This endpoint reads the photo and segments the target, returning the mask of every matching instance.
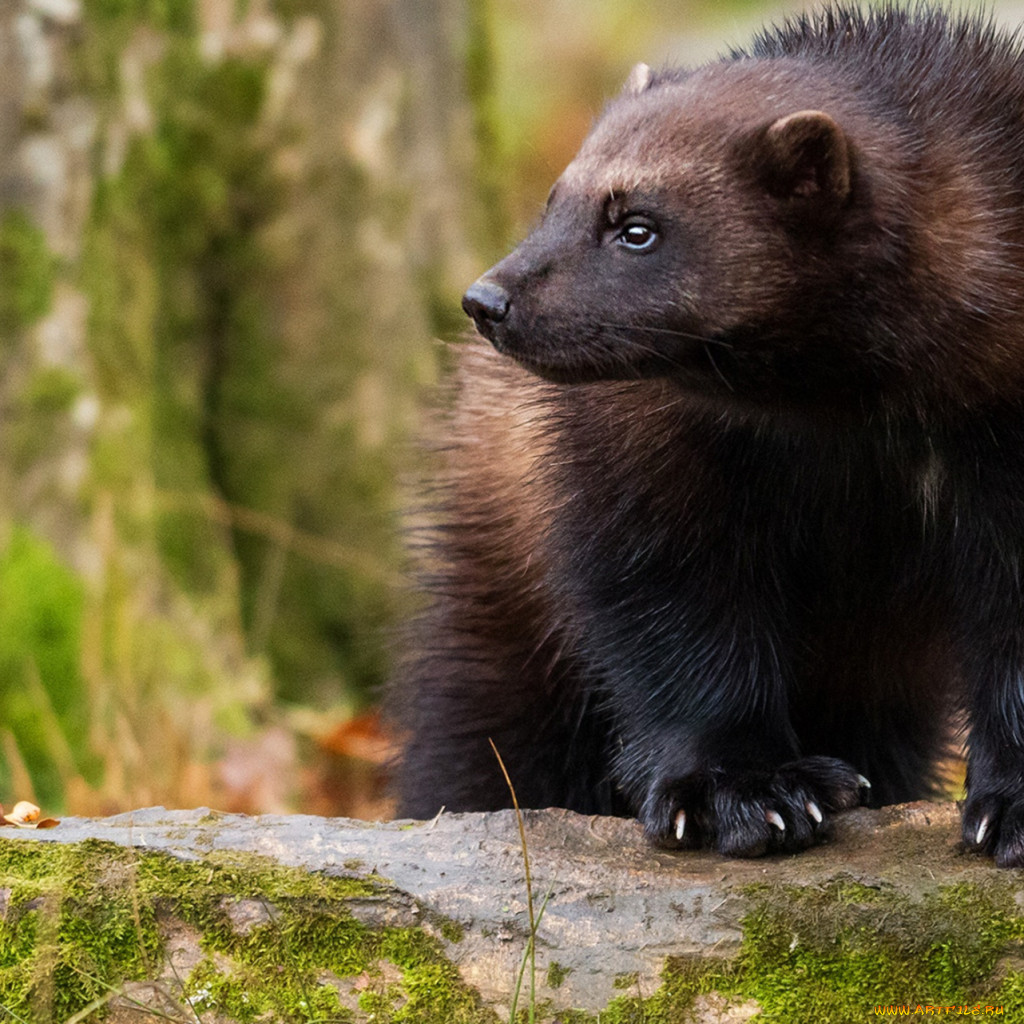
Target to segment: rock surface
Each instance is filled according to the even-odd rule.
[[[667,957],[693,954],[729,957],[739,949],[751,886],[761,883],[814,889],[841,880],[867,887],[886,887],[915,903],[946,886],[1008,878],[986,861],[960,853],[956,805],[920,803],[878,811],[856,810],[839,818],[831,844],[798,855],[748,861],[723,859],[715,854],[654,850],[644,842],[639,826],[628,820],[586,817],[563,811],[528,812],[524,815],[536,906],[547,898],[537,935],[538,977],[554,981],[537,994],[555,1006],[598,1011],[622,993],[624,977],[632,990],[646,997],[658,989]],[[163,850],[190,861],[227,853],[255,853],[283,865],[353,877],[380,876],[393,885],[392,896],[354,901],[350,909],[363,924],[386,927],[414,925],[439,914],[463,927],[460,941],[446,941],[446,952],[486,1005],[506,1008],[529,931],[522,851],[514,813],[443,815],[434,821],[373,823],[306,816],[247,816],[151,808],[104,819],[66,819],[53,831],[4,831],[22,842],[72,843],[95,838],[131,847]],[[746,1019],[752,1011],[701,996],[698,1019]],[[267,914],[264,907],[240,907],[235,915]],[[543,972],[556,962],[556,976]]]

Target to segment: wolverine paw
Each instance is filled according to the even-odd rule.
[[[987,792],[969,796],[963,809],[962,822],[962,832],[964,845],[967,850],[992,856],[999,867],[1024,867],[1024,796],[1016,794],[1008,795],[996,792]]]
[[[860,805],[870,783],[844,761],[827,757],[809,757],[769,770],[732,770],[716,767],[679,778],[662,779],[652,786],[639,816],[649,838],[659,845],[680,848],[708,847],[731,857],[755,857],[770,853],[799,851],[825,840],[830,830],[828,814]]]

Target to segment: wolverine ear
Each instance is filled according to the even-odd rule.
[[[828,115],[818,110],[804,110],[779,118],[767,127],[760,138],[760,162],[766,186],[770,192],[780,198],[821,200],[836,205],[842,204],[849,196],[851,184],[851,162],[850,147],[843,129]]]
[[[651,69],[646,63],[638,63],[633,68],[623,88],[623,92],[626,94],[638,95],[646,90],[652,84],[653,74]]]

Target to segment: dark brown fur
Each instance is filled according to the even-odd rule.
[[[866,799],[877,805],[931,794],[951,715],[962,709],[970,723],[965,842],[1007,864],[1024,864],[1024,67],[1019,45],[975,18],[961,19],[924,7],[861,14],[838,7],[764,35],[749,50],[692,72],[639,73],[609,107],[555,188],[537,231],[468,291],[464,305],[497,351],[471,346],[462,357],[423,585],[430,596],[404,676],[412,735],[401,778],[406,813],[504,807],[509,798],[486,740],[494,738],[524,804],[638,814],[653,839],[747,855],[803,848],[827,835],[828,813]]]

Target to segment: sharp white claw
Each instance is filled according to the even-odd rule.
[[[872,788],[871,783],[867,778],[862,775],[858,775],[857,778],[858,785],[863,788],[867,788],[868,789]]]
[[[765,812],[766,821],[774,826],[780,831],[785,831],[785,822],[779,813],[773,809]]]
[[[675,836],[678,841],[681,841],[684,837],[686,821],[686,814],[684,810],[680,810],[675,817]]]
[[[983,843],[985,837],[988,831],[990,822],[988,817],[986,816],[978,825],[975,838],[975,844],[979,846]]]
[[[817,804],[813,801],[809,801],[804,805],[809,815],[819,824],[823,822],[823,816],[821,811]]]

